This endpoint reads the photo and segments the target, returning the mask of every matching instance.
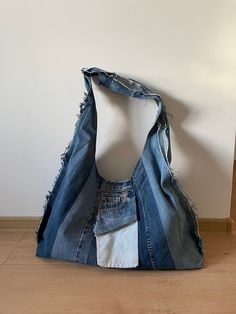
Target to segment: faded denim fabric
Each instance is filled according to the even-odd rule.
[[[138,224],[136,203],[135,198],[135,194],[132,190],[132,186],[131,182],[123,181],[123,184],[119,184],[106,181],[103,180],[102,184],[100,187],[100,192],[98,200],[98,206],[96,222],[93,230],[96,237],[97,257],[97,262],[99,266],[108,267],[131,268],[138,266],[139,262],[138,249]]]
[[[36,256],[59,259],[84,264],[97,265],[103,267],[108,267],[144,269],[194,269],[201,268],[203,264],[204,252],[203,242],[199,232],[197,217],[197,213],[179,182],[175,177],[170,166],[171,160],[170,131],[165,106],[161,97],[157,92],[132,79],[122,77],[115,73],[94,67],[82,69],[87,91],[85,98],[81,105],[81,111],[75,126],[73,137],[62,156],[62,166],[54,182],[53,188],[46,196],[43,215],[36,231]],[[96,105],[92,85],[92,76],[97,76],[100,84],[115,92],[121,93],[128,96],[143,99],[154,99],[157,105],[157,113],[155,122],[148,133],[142,153],[129,180],[111,181],[106,180],[99,174],[96,163],[95,156],[97,128],[97,116]]]

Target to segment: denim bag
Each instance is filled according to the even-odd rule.
[[[73,136],[61,157],[62,165],[54,181],[53,189],[46,195],[43,215],[36,231],[36,256],[63,260],[77,263],[95,265],[103,267],[146,269],[198,269],[203,267],[204,250],[203,242],[199,232],[196,207],[185,193],[182,186],[175,177],[170,166],[171,160],[170,130],[165,106],[161,97],[156,91],[132,79],[123,77],[113,72],[109,72],[96,67],[82,68],[86,90],[84,101],[81,103],[79,116],[76,122]],[[157,113],[154,125],[150,129],[141,155],[136,164],[130,179],[115,181],[108,181],[101,176],[98,171],[95,158],[97,127],[97,113],[92,84],[93,76],[98,76],[99,83],[114,92],[141,99],[154,99],[157,105]]]

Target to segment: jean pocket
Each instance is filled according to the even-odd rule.
[[[129,268],[138,266],[138,224],[136,203],[134,195],[127,194],[122,201],[117,203],[112,201],[110,204],[106,203],[104,208],[101,202],[101,208],[99,206],[93,231],[96,237],[97,257],[97,263],[99,266],[106,267]]]

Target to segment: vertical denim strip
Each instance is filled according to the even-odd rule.
[[[78,195],[75,201],[69,210],[58,230],[56,238],[53,247],[52,251],[51,256],[55,258],[62,258],[65,260],[71,260],[78,261],[81,263],[86,263],[89,252],[90,246],[90,242],[93,236],[91,233],[91,236],[86,238],[86,246],[84,245],[82,250],[80,246],[81,245],[80,240],[84,235],[85,228],[89,228],[88,227],[89,218],[94,209],[94,204],[96,196],[96,192],[98,184],[96,175],[94,166],[89,176],[82,189]]]

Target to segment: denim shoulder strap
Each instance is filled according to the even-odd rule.
[[[96,67],[89,68],[81,68],[84,75],[85,83],[88,92],[92,85],[91,82],[91,77],[96,76],[98,77],[99,83],[113,91],[132,97],[147,99],[148,98],[161,99],[161,96],[155,91],[132,79],[123,77],[114,72],[108,72]]]
[[[160,95],[154,90],[148,87],[133,79],[123,77],[114,72],[109,72],[97,67],[92,67],[88,68],[82,68],[81,70],[84,76],[85,85],[89,95],[91,92],[94,98],[92,86],[92,77],[97,76],[100,84],[106,87],[112,91],[120,93],[125,95],[129,97],[144,99],[154,99],[157,104],[158,109],[155,122],[153,127],[157,130],[157,128],[160,128],[160,131],[164,130],[163,135],[163,145],[162,147],[164,156],[168,164],[172,163],[171,162],[171,152],[169,142],[169,125],[168,120],[166,114],[166,109],[163,101]]]

